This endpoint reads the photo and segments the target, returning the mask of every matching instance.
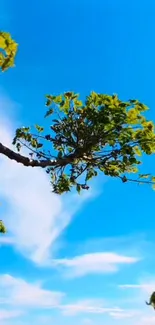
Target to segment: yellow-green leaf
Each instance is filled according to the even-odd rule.
[[[134,150],[136,154],[136,155],[141,156],[142,156],[142,152],[138,146],[137,145],[134,149]]]
[[[150,176],[150,174],[140,174],[139,177],[144,179],[148,179]]]
[[[9,33],[4,32],[0,31],[0,67],[3,72],[9,68],[14,66],[14,62],[17,51],[18,45],[11,37]]]

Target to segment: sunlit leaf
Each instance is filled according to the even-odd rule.
[[[10,34],[2,31],[0,31],[0,68],[3,73],[5,71],[9,68],[14,66],[14,62],[17,51],[18,45],[11,37]]]

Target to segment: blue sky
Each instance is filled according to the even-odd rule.
[[[154,262],[155,236],[154,201],[155,194],[150,187],[131,184],[123,184],[118,181],[103,177],[94,182],[90,192],[79,197],[72,193],[61,197],[52,194],[47,176],[42,170],[31,170],[1,157],[0,162],[0,188],[1,216],[9,229],[7,235],[0,237],[0,320],[2,325],[27,325],[33,322],[39,325],[54,324],[63,325],[67,324],[124,325],[152,324],[155,320],[153,310],[146,307],[144,302],[155,287]],[[80,93],[83,99],[92,90],[108,94],[117,93],[121,99],[138,98],[150,107],[148,118],[155,120],[154,78],[155,72],[155,44],[154,40],[155,28],[155,2],[150,0],[146,1],[102,0],[63,0],[25,1],[1,0],[0,9],[0,30],[9,31],[19,44],[19,49],[16,61],[16,68],[0,75],[0,141],[10,146],[16,127],[36,123],[44,123],[43,118],[45,110],[45,94],[50,93],[55,94],[70,90]],[[154,157],[144,158],[143,171],[155,173]]]

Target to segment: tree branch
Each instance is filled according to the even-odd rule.
[[[9,158],[10,159],[22,164],[25,166],[29,167],[39,167],[43,168],[50,167],[63,166],[72,163],[76,157],[72,154],[68,156],[58,159],[53,160],[47,159],[41,160],[31,159],[20,154],[15,152],[2,144],[1,142],[0,145],[0,154],[2,154]]]

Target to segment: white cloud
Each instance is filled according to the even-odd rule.
[[[132,311],[128,310],[130,311],[123,311],[119,312],[113,311],[108,314],[112,317],[112,318],[120,320],[123,319],[133,318],[133,317],[137,316],[138,313],[139,315],[139,311]]]
[[[120,288],[125,289],[137,289],[143,291],[144,293],[151,294],[153,291],[155,287],[155,282],[153,282],[151,283],[135,284],[129,284],[119,285]]]
[[[119,288],[123,290],[127,290],[130,295],[131,293],[131,299],[134,299],[137,305],[139,304],[143,304],[143,308],[145,308],[149,306],[145,306],[145,301],[149,300],[150,296],[155,290],[155,278],[150,275],[149,276],[141,278],[140,280],[134,283],[124,284],[119,285]]]
[[[77,303],[63,305],[60,307],[64,315],[73,316],[73,315],[82,314],[103,314],[113,312],[119,312],[123,311],[123,310],[117,307],[109,308],[105,307],[104,301],[99,300],[95,299],[90,299],[88,300],[82,300],[75,302]]]
[[[149,316],[145,317],[145,316],[141,318],[141,320],[140,324],[143,325],[154,325],[155,323],[155,316]],[[139,325],[138,321],[135,325]]]
[[[110,319],[116,322],[116,324],[119,320],[122,325],[121,320],[125,320],[128,325],[134,324],[138,325],[137,320],[144,325],[149,324],[153,324],[153,318],[146,313],[141,310],[142,309],[136,310],[127,309],[116,307],[113,303],[113,306],[111,307],[107,305],[106,301],[98,299],[94,299],[80,300],[70,303],[64,304],[65,295],[60,292],[55,292],[48,290],[44,289],[39,283],[31,283],[25,280],[20,278],[16,278],[8,274],[0,275],[0,306],[5,306],[5,310],[0,307],[0,320],[11,319],[15,317],[21,321],[21,325],[23,324],[22,320],[24,320],[21,314],[26,314],[34,320],[37,315],[32,311],[42,311],[46,312],[47,309],[51,310],[54,309],[58,310],[62,313],[64,322],[65,324],[65,320],[64,316],[69,317],[75,317],[84,315],[86,317],[93,316],[94,321],[96,316],[99,317],[101,314],[103,320],[108,320],[107,324],[111,325]],[[37,318],[36,321],[40,324],[48,324],[49,320],[52,319],[52,315],[42,314],[41,318]],[[127,322],[132,318],[132,324]],[[151,321],[147,323],[147,319]],[[75,322],[76,324],[76,317]]]
[[[2,275],[0,275],[0,304],[7,305],[11,305],[18,306],[26,308],[55,308],[59,306],[64,295],[63,293],[59,292],[55,292],[48,290],[43,289],[39,284],[30,283],[22,279],[13,277],[13,276],[6,274]]]
[[[1,309],[0,312],[0,321],[2,321],[8,319],[16,318],[22,315],[24,313],[22,312],[17,310],[13,310],[9,311],[4,309]]]
[[[46,264],[50,257],[51,249],[67,225],[71,222],[73,215],[81,206],[85,200],[92,196],[92,192],[86,193],[82,196],[74,195],[69,195],[61,197],[51,193],[50,179],[43,169],[28,168],[8,159],[7,157],[0,155],[0,180],[1,184],[0,189],[0,201],[5,200],[7,203],[7,211],[5,215],[4,221],[8,229],[12,236],[10,240],[7,238],[6,242],[13,241],[18,250],[27,257],[39,264]],[[2,116],[0,120],[0,141],[7,146],[12,147],[11,144],[14,134],[13,127],[8,119],[4,116],[4,112],[8,112],[11,106],[15,107],[12,102],[4,96],[1,96],[0,105],[0,112]],[[2,244],[4,240],[0,239],[0,243]]]
[[[130,257],[116,254],[117,253],[109,253],[102,252],[104,253],[97,253],[87,254],[79,256],[74,257],[71,259],[65,259],[55,260],[56,265],[64,267],[67,271],[67,275],[73,277],[78,277],[83,276],[88,274],[103,273],[115,272],[119,270],[119,266],[125,264],[131,264],[135,263],[139,261],[139,258],[134,257]]]
[[[0,238],[0,245],[10,245],[14,244],[14,242],[13,238],[3,235],[1,235]]]
[[[0,305],[3,306],[13,307],[16,308],[17,306],[22,310],[26,311],[34,309],[42,310],[54,308],[60,310],[64,316],[75,316],[81,314],[87,315],[88,314],[111,314],[115,315],[123,313],[123,309],[116,307],[115,306],[111,308],[107,306],[103,300],[95,299],[80,300],[73,303],[64,304],[63,298],[65,298],[65,294],[61,292],[57,292],[43,289],[40,284],[36,283],[31,283],[24,280],[20,278],[16,278],[8,274],[4,274],[0,276]]]
[[[142,315],[138,318],[135,317],[135,320],[134,325],[142,324],[143,325],[154,324],[155,320],[154,314],[154,310],[151,306],[150,308],[144,303],[149,300],[150,296],[155,289],[155,279],[151,277],[153,276],[148,276],[134,283],[130,284],[125,284],[119,285],[119,288],[123,290],[127,291],[128,296],[130,297],[130,305],[133,304],[137,307],[136,308],[140,310],[141,314]]]

